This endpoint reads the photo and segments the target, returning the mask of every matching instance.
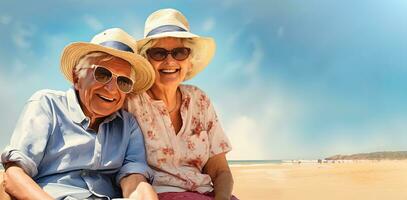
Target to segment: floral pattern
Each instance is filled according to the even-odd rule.
[[[190,191],[197,191],[201,193],[213,191],[210,176],[201,172],[209,158],[217,154],[231,151],[231,145],[220,124],[213,106],[205,93],[197,87],[189,85],[181,85],[180,90],[182,94],[182,102],[180,110],[183,124],[179,133],[175,133],[165,104],[161,101],[157,101],[152,99],[145,93],[138,95],[131,96],[127,99],[126,106],[127,110],[134,115],[137,119],[144,135],[148,162],[155,172],[153,185],[156,189],[161,186],[167,186],[165,190],[158,190],[158,192],[168,192],[173,191],[169,188],[180,188]]]

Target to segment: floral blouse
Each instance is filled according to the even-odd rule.
[[[203,168],[210,157],[231,150],[231,145],[219,122],[213,106],[208,97],[204,92],[195,86],[187,85],[180,85],[180,89],[182,96],[182,103],[180,109],[183,124],[178,134],[175,133],[167,108],[163,101],[153,99],[146,93],[129,97],[126,104],[128,111],[134,115],[138,121],[144,135],[148,163],[155,173],[154,177],[153,186],[158,193],[167,192],[196,191],[202,193],[209,192],[213,190],[210,176],[202,173]]]

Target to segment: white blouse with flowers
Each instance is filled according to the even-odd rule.
[[[210,176],[202,173],[203,168],[210,157],[231,150],[231,145],[219,122],[213,106],[209,99],[204,92],[195,86],[187,85],[180,85],[180,89],[182,96],[182,103],[180,109],[183,124],[178,134],[176,134],[171,122],[169,113],[163,101],[159,100],[154,100],[146,93],[129,97],[126,105],[129,112],[133,114],[138,121],[144,135],[148,163],[155,173],[154,177],[153,186],[158,193],[167,192],[196,191],[202,193],[209,192],[213,190]]]

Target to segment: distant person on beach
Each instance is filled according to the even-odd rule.
[[[61,70],[65,78],[74,86],[65,92],[61,91],[43,90],[36,92],[27,102],[15,129],[10,143],[1,155],[1,161],[6,170],[1,176],[4,180],[1,185],[0,199],[10,198],[4,191],[16,199],[63,199],[67,200],[80,199],[110,199],[116,197],[134,197],[140,199],[157,199],[157,195],[147,180],[152,180],[152,172],[146,162],[145,149],[143,136],[135,119],[131,114],[121,109],[127,95],[134,93],[140,93],[148,89],[154,81],[154,72],[147,60],[137,54],[136,41],[129,35],[121,29],[114,28],[106,30],[94,37],[91,42],[78,42],[67,45],[62,53],[61,62]]]
[[[137,95],[131,95],[127,100],[126,104],[128,111],[134,114],[140,124],[145,139],[148,163],[155,173],[152,185],[158,194],[160,200],[181,199],[185,200],[238,199],[232,195],[233,183],[233,178],[225,156],[231,149],[231,145],[220,124],[212,103],[207,95],[196,86],[181,84],[185,81],[194,77],[208,65],[215,53],[215,43],[212,38],[202,37],[191,33],[187,19],[179,11],[172,9],[163,9],[150,14],[145,23],[144,38],[138,41],[139,53],[148,59],[152,65],[156,76],[153,86],[144,93]]]

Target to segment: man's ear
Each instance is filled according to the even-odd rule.
[[[78,80],[79,79],[76,73],[75,72],[71,72],[73,73],[73,84],[75,89],[78,90],[79,89]]]

